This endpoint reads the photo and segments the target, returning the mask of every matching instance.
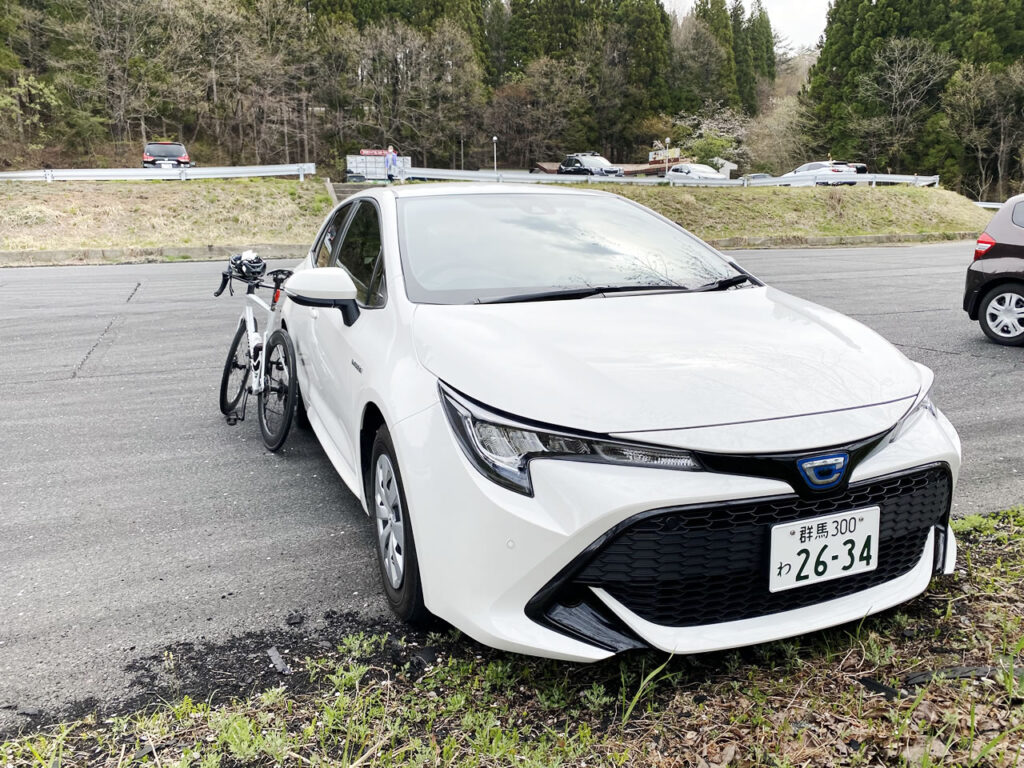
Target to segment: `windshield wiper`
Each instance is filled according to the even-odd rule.
[[[541,292],[517,294],[491,298],[475,299],[473,303],[482,304],[511,303],[585,298],[608,293],[660,291],[686,292],[691,290],[683,286],[659,284],[660,285],[632,285],[585,287],[554,290]]]
[[[750,276],[745,274],[737,275],[717,280],[693,289],[692,292],[703,292],[723,290],[737,286],[748,281],[755,283]]]

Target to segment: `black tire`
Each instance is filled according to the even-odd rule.
[[[244,321],[240,321],[230,347],[223,371],[219,397],[219,406],[222,413],[227,416],[234,412],[242,398],[249,378],[250,364],[250,354],[248,342],[246,338],[246,329]]]
[[[386,426],[381,426],[374,439],[366,482],[366,499],[374,529],[378,565],[386,598],[393,613],[402,621],[412,624],[425,623],[431,616],[424,604],[416,548],[404,489],[393,443]],[[401,557],[401,574],[395,578],[395,561],[385,557],[386,549]],[[392,533],[391,539],[386,539],[385,529],[390,525],[393,532],[396,521],[399,527],[400,537]],[[384,460],[390,469],[390,479],[381,464]]]
[[[294,346],[287,332],[279,328],[267,339],[265,355],[264,385],[258,397],[258,416],[261,433],[266,447],[273,452],[279,450],[286,440],[293,420],[297,398],[297,384]]]
[[[979,305],[978,320],[983,332],[996,343],[1007,346],[1024,346],[1024,283],[1004,283],[991,289],[983,296]],[[1006,314],[1017,314],[1020,319],[1015,321]]]

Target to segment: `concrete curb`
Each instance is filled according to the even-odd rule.
[[[834,236],[777,236],[755,237],[737,237],[708,240],[709,244],[718,249],[736,249],[802,247],[809,248],[882,244],[927,242],[977,239],[979,232],[951,232]]]
[[[309,244],[258,244],[254,245],[220,246],[174,246],[98,249],[76,249],[45,251],[0,251],[0,267],[85,265],[146,263],[184,261],[217,261],[226,259],[231,255],[248,249],[255,250],[263,259],[302,258],[309,252]]]

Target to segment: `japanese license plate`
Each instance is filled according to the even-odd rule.
[[[870,571],[877,568],[880,510],[878,506],[774,525],[771,532],[771,561],[769,579],[769,591],[773,593]]]

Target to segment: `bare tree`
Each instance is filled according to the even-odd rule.
[[[751,167],[757,170],[767,170],[774,174],[780,174],[791,169],[806,159],[807,144],[804,134],[804,109],[795,94],[781,99],[771,100],[751,122],[746,137],[746,145],[750,154]]]
[[[885,41],[874,56],[872,70],[859,78],[858,86],[862,99],[875,105],[878,110],[876,114],[858,121],[859,131],[876,144],[884,157],[897,168],[901,168],[906,151],[913,145],[927,117],[938,108],[937,95],[952,70],[954,63],[952,57],[937,50],[930,41],[911,38],[894,38]]]
[[[967,63],[950,79],[942,98],[942,103],[947,119],[949,130],[964,144],[965,148],[973,154],[978,174],[976,192],[979,199],[985,199],[992,182],[990,166],[994,145],[990,111],[991,105],[996,99],[996,78],[987,68]]]

